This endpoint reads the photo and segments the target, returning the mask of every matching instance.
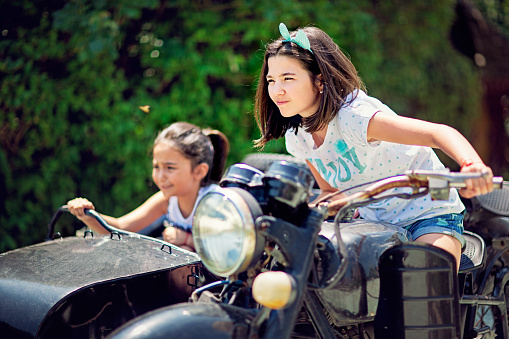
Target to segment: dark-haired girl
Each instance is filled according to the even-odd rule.
[[[221,179],[229,149],[229,142],[225,135],[217,130],[203,129],[186,122],[177,122],[162,130],[154,141],[153,150],[153,166],[152,177],[159,190],[141,205],[131,212],[118,218],[102,215],[107,222],[112,226],[134,232],[138,232],[164,215],[168,221],[168,226],[163,233],[164,240],[188,250],[194,251],[194,244],[191,234],[192,220],[196,206],[204,194],[219,187],[214,183]],[[105,231],[94,218],[84,214],[84,209],[95,209],[93,204],[85,198],[75,198],[67,203],[69,211],[94,230],[101,233]]]
[[[466,198],[491,192],[493,174],[467,140],[455,129],[445,125],[399,116],[377,99],[367,95],[364,85],[351,61],[325,32],[315,27],[307,27],[290,33],[284,24],[280,24],[281,38],[267,45],[256,94],[255,115],[262,137],[255,142],[262,148],[269,140],[285,137],[287,152],[306,161],[322,191],[322,195],[416,169],[440,170],[445,168],[431,148],[439,148],[459,164],[462,172],[484,172],[485,178],[467,181],[467,188],[459,191]],[[412,235],[413,240],[432,244],[446,250],[454,255],[459,266],[462,246],[465,242],[463,235],[463,205],[456,190],[451,190],[449,201],[432,201],[428,196],[413,200],[389,199],[359,209],[360,216],[365,219],[388,222],[406,228]]]

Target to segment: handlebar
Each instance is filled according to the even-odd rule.
[[[94,210],[85,209],[85,214],[94,217],[98,221],[100,225],[104,228],[110,233],[114,233],[124,235],[131,234],[131,232],[125,231],[114,227],[110,225]],[[48,226],[48,231],[46,237],[46,241],[53,240],[54,234],[55,225],[58,220],[64,212],[69,212],[67,205],[64,205],[57,209],[57,210],[52,217]]]
[[[128,231],[117,228],[110,225],[105,221],[99,213],[94,210],[85,209],[85,214],[94,217],[98,221],[100,225],[104,228],[112,235],[126,235],[139,238],[146,239],[158,243],[162,245],[161,250],[168,249],[171,255],[173,248],[177,248],[181,251],[185,251],[185,250],[163,240],[140,234],[133,232]],[[64,212],[69,212],[67,205],[64,205],[57,209],[57,210],[52,217],[48,225],[48,231],[46,237],[46,241],[50,241],[54,240],[54,233],[55,225],[58,220]]]
[[[450,187],[460,189],[466,187],[465,180],[485,177],[488,173],[475,173],[451,172],[447,170],[440,171],[422,170],[411,170],[402,175],[387,178],[376,182],[362,191],[353,194],[336,200],[330,201],[331,197],[332,198],[342,192],[334,192],[324,197],[314,204],[325,204],[330,215],[334,215],[341,209],[348,207],[355,207],[367,205],[377,201],[391,197],[398,197],[404,199],[409,199],[422,196],[429,193],[433,200],[448,200]],[[394,188],[401,188],[406,187],[412,188],[412,193],[406,193],[390,194],[383,196],[379,196],[384,192]],[[503,185],[503,177],[493,177],[493,184],[495,189],[501,189]]]
[[[341,191],[332,193],[322,198],[313,204],[327,210],[330,216],[336,215],[334,221],[336,225],[334,229],[338,246],[338,254],[344,260],[348,260],[347,250],[342,240],[338,222],[350,211],[354,208],[367,205],[391,197],[395,197],[403,199],[412,199],[430,194],[433,200],[447,200],[449,196],[450,188],[466,188],[465,180],[485,177],[488,173],[467,173],[451,172],[447,170],[442,171],[438,171],[416,170],[418,171],[408,171],[404,174],[386,178],[375,182],[363,190],[347,196],[331,201],[330,199],[337,195],[342,193]],[[325,286],[338,279],[343,274],[346,261],[342,265],[343,269],[338,269],[334,275],[325,284]],[[408,187],[412,189],[412,192],[408,193],[403,192],[382,194],[390,189]],[[503,177],[493,177],[494,188],[499,189],[503,187]]]
[[[465,188],[466,186],[465,180],[478,178],[487,177],[488,173],[482,172],[479,173],[475,172],[471,172],[467,173],[463,172],[451,172],[448,170],[439,171],[425,170],[409,170],[404,174],[417,179],[426,182],[435,179],[442,180],[449,183],[449,188]],[[492,181],[495,189],[501,189],[504,181],[502,177],[493,177]]]

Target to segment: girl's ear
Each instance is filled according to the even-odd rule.
[[[201,163],[196,166],[195,167],[193,171],[194,175],[198,178],[196,179],[202,180],[207,174],[209,170],[209,165],[205,163]]]
[[[316,86],[317,88],[320,92],[323,91],[323,78],[322,74],[318,74],[316,77]]]

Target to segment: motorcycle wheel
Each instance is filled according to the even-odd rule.
[[[305,167],[307,167],[305,161],[301,160],[290,155],[285,154],[271,153],[252,153],[247,155],[243,158],[242,162],[246,164],[254,167],[264,172],[268,169],[273,162],[278,161],[285,161]]]
[[[474,339],[499,339],[504,338],[503,327],[503,321],[508,322],[507,316],[503,320],[503,315],[498,307],[494,306],[478,306],[475,319],[475,328],[482,328],[487,326],[491,329],[487,332],[479,335]],[[505,286],[506,304],[507,309],[507,301],[509,290],[509,286]],[[509,308],[508,313],[509,315]]]
[[[475,327],[480,328],[487,326],[490,328],[489,333],[481,334],[474,339],[482,339],[480,338],[489,339],[493,339],[497,337],[496,331],[495,318],[496,318],[494,313],[497,311],[495,307],[485,306],[479,306],[476,313],[475,323]]]
[[[266,172],[272,163],[278,161],[284,161],[307,168],[306,162],[291,155],[286,154],[270,153],[252,153],[247,155],[243,158],[242,162],[246,164],[254,167],[262,171],[262,172]],[[315,182],[313,187],[315,195],[320,193],[318,191],[319,187],[315,180]]]

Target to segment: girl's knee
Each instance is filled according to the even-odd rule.
[[[454,237],[446,234],[434,233],[429,233],[419,237],[414,241],[427,243],[441,248],[455,255],[458,253],[461,254],[461,249],[462,247],[460,241]]]
[[[456,260],[457,267],[459,267],[461,257],[462,247],[461,242],[456,238],[452,236],[446,234],[434,233],[428,233],[430,234],[425,234],[414,240],[417,242],[421,242],[433,245],[442,249],[448,252],[454,256]]]

